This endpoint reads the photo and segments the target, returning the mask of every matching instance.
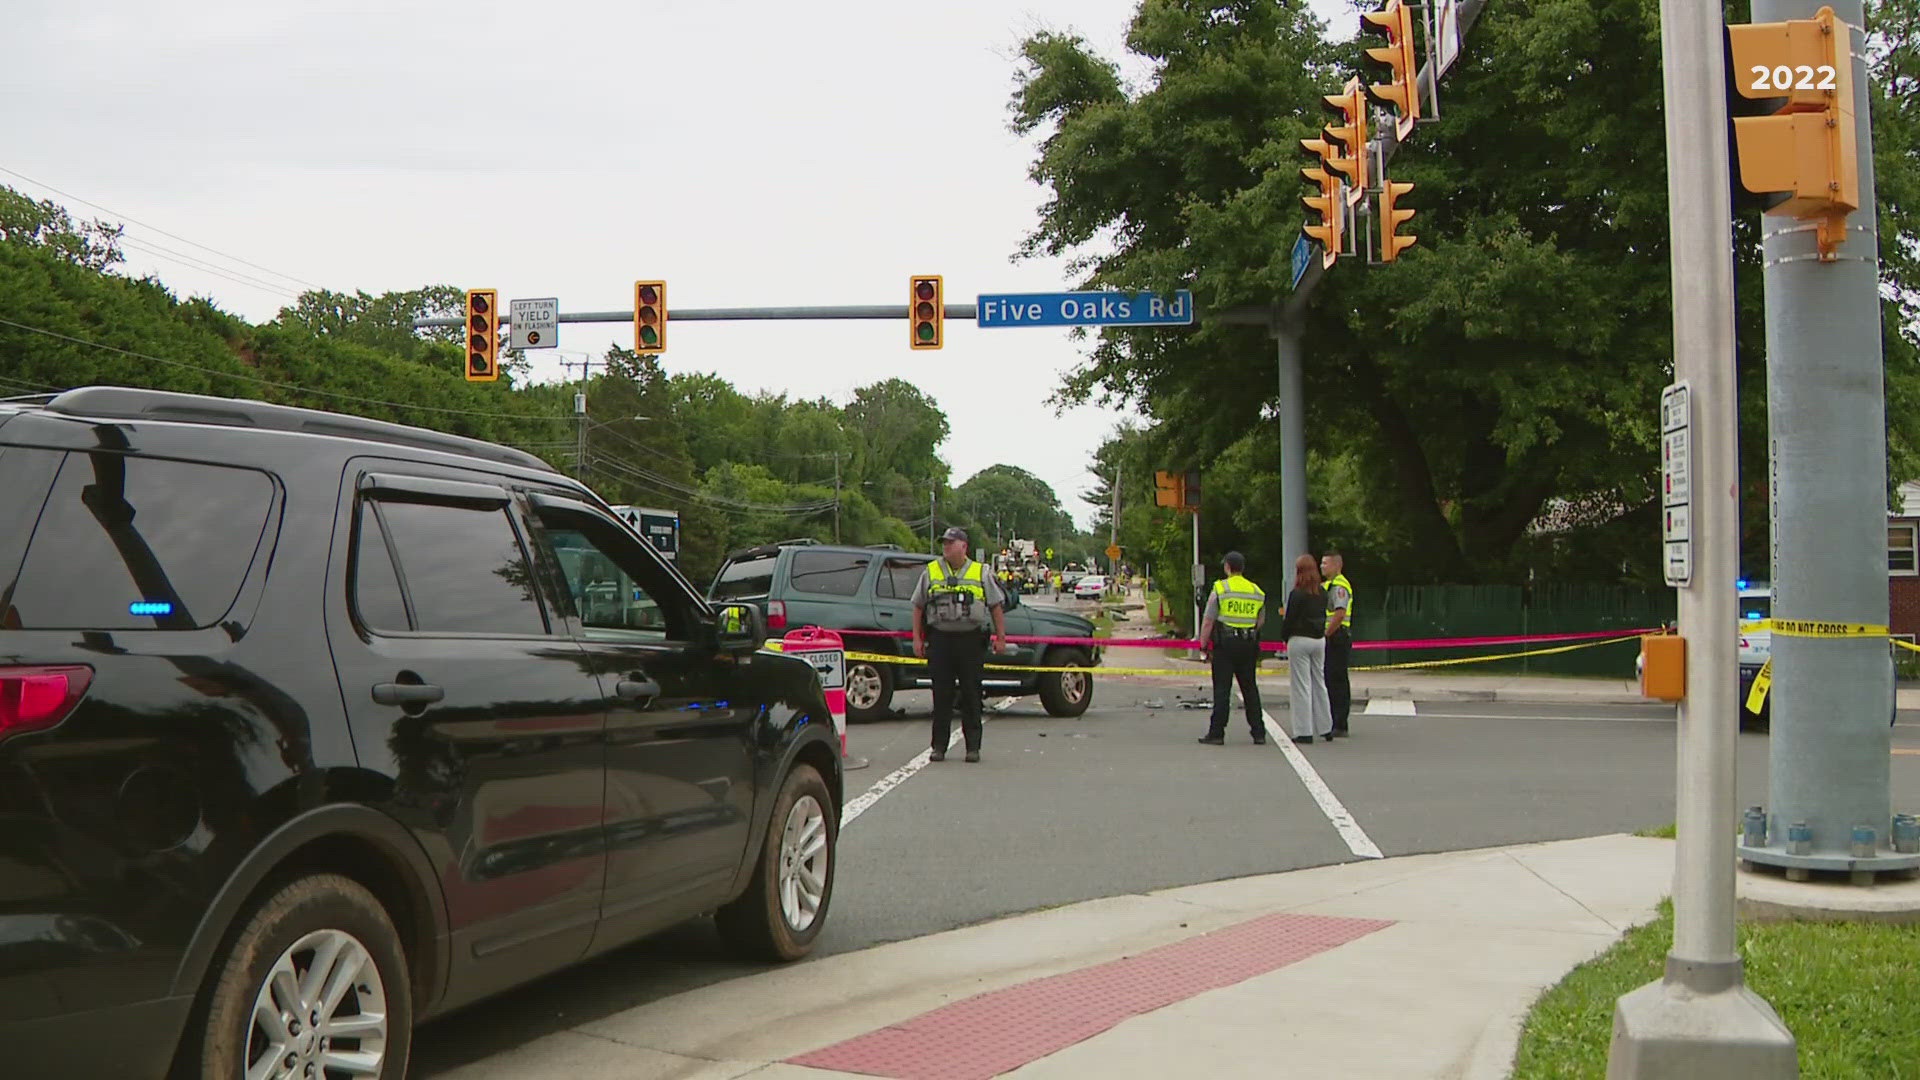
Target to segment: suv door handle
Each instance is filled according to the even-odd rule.
[[[437,685],[413,683],[382,683],[372,686],[372,697],[375,702],[385,705],[400,705],[423,704],[441,701],[444,697],[444,689]]]
[[[663,692],[657,681],[651,680],[638,681],[623,679],[616,685],[616,693],[621,699],[636,700],[657,697]]]

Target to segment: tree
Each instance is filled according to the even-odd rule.
[[[65,261],[94,271],[106,271],[124,260],[119,246],[125,227],[97,220],[76,225],[65,209],[50,201],[36,201],[10,187],[0,186],[0,242],[40,247],[52,252]]]
[[[975,537],[976,545],[996,550],[1012,539],[1032,539],[1043,553],[1047,548],[1063,549],[1075,533],[1070,517],[1062,510],[1057,497],[1049,484],[1023,469],[1011,465],[999,464],[981,470],[953,491],[952,498],[980,528],[989,530],[984,537]]]
[[[908,381],[897,378],[858,388],[845,412],[848,425],[859,437],[858,467],[864,476],[875,477],[892,472],[912,482],[944,481],[949,471],[936,452],[951,432],[948,419],[938,405]]]
[[[1342,263],[1322,282],[1305,325],[1308,440],[1324,466],[1340,460],[1360,480],[1358,504],[1337,511],[1383,539],[1399,580],[1478,580],[1523,574],[1537,520],[1560,497],[1613,505],[1617,524],[1654,499],[1657,391],[1672,377],[1665,176],[1646,148],[1664,146],[1657,6],[1642,0],[1525,0],[1487,7],[1446,83],[1447,113],[1392,159],[1393,178],[1413,182],[1419,244],[1389,269]],[[1012,109],[1015,131],[1044,134],[1031,174],[1051,192],[1024,254],[1073,255],[1089,287],[1192,288],[1203,312],[1274,301],[1290,293],[1290,251],[1300,223],[1300,140],[1321,124],[1320,98],[1357,68],[1357,45],[1328,46],[1305,6],[1142,0],[1126,38],[1128,49],[1154,66],[1149,86],[1129,92],[1114,66],[1073,37],[1043,33],[1028,39]],[[1212,465],[1245,437],[1274,441],[1272,344],[1262,331],[1203,318],[1192,333],[1150,328],[1107,330],[1060,397],[1133,402],[1167,429],[1158,441],[1164,455]],[[1765,418],[1756,214],[1738,224],[1743,416]],[[1910,142],[1876,146],[1884,217],[1897,247],[1913,243],[1908,197],[1918,174]],[[1889,404],[1920,401],[1911,334],[1888,330]],[[1890,429],[1890,451],[1903,476],[1920,441],[1920,410],[1902,410]],[[1751,478],[1764,481],[1764,441],[1743,455]],[[1912,264],[1888,261],[1891,289],[1905,290]],[[1894,109],[1883,79],[1875,79],[1875,117]]]

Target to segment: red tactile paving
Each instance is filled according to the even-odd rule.
[[[1127,1019],[1283,967],[1392,925],[1386,921],[1283,914],[1263,917],[1137,955],[975,996],[859,1037],[787,1060],[789,1064],[907,1080],[988,1080],[1091,1037]]]

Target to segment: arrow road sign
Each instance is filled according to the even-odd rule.
[[[559,318],[557,298],[515,300],[510,302],[510,347],[516,349],[557,347]]]

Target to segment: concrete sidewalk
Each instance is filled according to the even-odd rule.
[[[699,989],[569,1030],[444,1075],[445,1080],[725,1080],[884,1076],[901,1078],[1270,1077],[1275,1075],[1492,1080],[1507,1075],[1522,1017],[1540,992],[1652,915],[1671,884],[1674,847],[1667,841],[1618,836],[1358,862],[1092,901],[812,961]]]

